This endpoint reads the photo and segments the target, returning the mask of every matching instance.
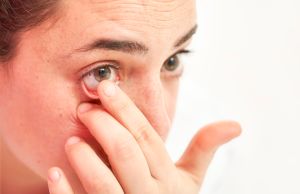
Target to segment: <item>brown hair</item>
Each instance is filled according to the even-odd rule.
[[[18,36],[20,33],[29,29],[32,27],[36,26],[47,19],[54,12],[55,6],[58,0],[0,0],[0,62],[6,62],[14,56],[16,47],[18,42]]]

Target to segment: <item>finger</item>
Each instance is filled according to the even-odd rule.
[[[115,174],[119,181],[122,186],[125,193],[143,193],[144,189],[150,188],[150,184],[154,183],[151,175],[149,169],[147,162],[140,148],[131,134],[116,120],[109,114],[105,111],[101,110],[100,106],[89,104],[92,106],[90,111],[80,114],[80,119],[87,127],[100,144],[107,155],[112,168]]]
[[[48,186],[50,194],[74,194],[74,193],[66,177],[63,172],[59,168],[55,167],[48,169]]]
[[[190,144],[181,158],[177,163],[177,166],[193,175],[197,180],[201,183],[209,164],[212,159],[214,154],[218,147],[236,137],[241,133],[241,128],[239,124],[235,122],[228,121],[224,121],[208,125],[203,128],[195,135]]]
[[[175,167],[165,148],[164,143],[161,138],[153,128],[149,122],[142,113],[125,93],[121,89],[111,82],[107,81],[102,81],[98,88],[98,94],[101,102],[105,109],[115,118],[123,125],[124,125],[135,138],[142,150],[148,163],[152,176],[160,180],[165,179],[169,179],[170,173],[174,171]]]
[[[95,194],[104,193],[117,194],[124,193],[120,185],[115,177],[111,171],[101,160],[94,151],[84,140],[77,137],[72,137],[66,142],[65,148],[69,161],[74,170],[77,174],[82,184],[86,191],[90,194]]]

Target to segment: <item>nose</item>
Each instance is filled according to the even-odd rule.
[[[125,84],[127,85],[122,86],[122,90],[124,90],[131,99],[144,115],[148,120],[153,127],[161,137],[165,140],[167,136],[169,130],[171,126],[171,116],[166,104],[166,97],[164,93],[164,89],[159,78],[158,79],[152,78],[149,76],[143,76],[137,80],[133,80]]]

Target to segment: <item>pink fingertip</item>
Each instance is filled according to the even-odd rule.
[[[83,103],[79,105],[78,110],[79,113],[83,113],[87,112],[93,108],[93,105],[89,103]]]
[[[61,175],[57,168],[51,168],[48,173],[48,178],[52,183],[56,183],[60,180],[61,176]]]
[[[73,145],[81,141],[82,140],[78,137],[74,136],[70,138],[67,140],[66,146],[67,145]]]

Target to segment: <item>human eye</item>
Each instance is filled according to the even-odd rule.
[[[167,59],[164,63],[161,69],[162,76],[171,77],[179,77],[182,75],[184,68],[184,66],[181,59],[182,55],[187,54],[191,52],[190,50],[181,50]]]
[[[82,87],[89,97],[96,98],[97,98],[97,88],[100,82],[104,80],[109,80],[117,83],[119,80],[119,67],[117,64],[111,63],[103,63],[101,64],[96,64],[96,67],[93,68],[93,67],[88,70],[81,76],[82,80]]]

